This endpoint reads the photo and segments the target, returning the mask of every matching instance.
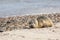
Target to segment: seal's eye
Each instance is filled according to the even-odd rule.
[[[32,24],[32,22],[29,22],[29,24]]]
[[[9,21],[7,21],[7,23],[12,23]]]

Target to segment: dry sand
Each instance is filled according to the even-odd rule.
[[[28,29],[24,29],[18,30],[8,31],[0,33],[0,40],[60,40],[60,22],[56,23],[55,24],[53,27],[43,28],[38,28]]]
[[[60,23],[55,23],[57,24],[53,26],[55,27],[43,28],[36,29],[38,28],[34,29],[24,29],[18,30],[8,31],[1,33],[0,34],[0,40],[60,40]]]

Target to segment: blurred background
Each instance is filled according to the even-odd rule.
[[[34,14],[47,13],[60,13],[60,0],[0,0],[0,17],[10,16],[17,15],[28,15],[26,14],[30,15],[28,14]]]

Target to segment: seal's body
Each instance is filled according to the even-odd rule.
[[[52,27],[53,25],[53,23],[51,19],[45,16],[41,16],[37,18],[38,23],[39,27]]]
[[[39,16],[38,18],[32,21],[32,20],[28,23],[30,23],[30,27],[35,28],[39,28],[48,27],[52,27],[53,25],[53,23],[51,19],[45,16]]]

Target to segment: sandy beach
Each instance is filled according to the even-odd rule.
[[[18,30],[18,29],[10,31],[2,32],[0,32],[0,40],[60,40],[60,19],[56,19],[57,18],[59,18],[60,16],[59,17],[57,12],[53,17],[51,16],[52,21],[54,17],[55,19],[54,20],[56,20],[52,22],[54,22],[54,26],[53,27],[43,28],[39,28],[27,29],[22,29]],[[60,14],[60,13],[59,12],[59,14]],[[49,13],[49,15],[50,15],[50,14]]]
[[[17,30],[9,31],[1,33],[0,34],[0,40],[60,40],[60,23],[55,23],[57,24],[53,27],[47,28],[41,28],[37,29],[39,28],[33,29],[27,29]]]

